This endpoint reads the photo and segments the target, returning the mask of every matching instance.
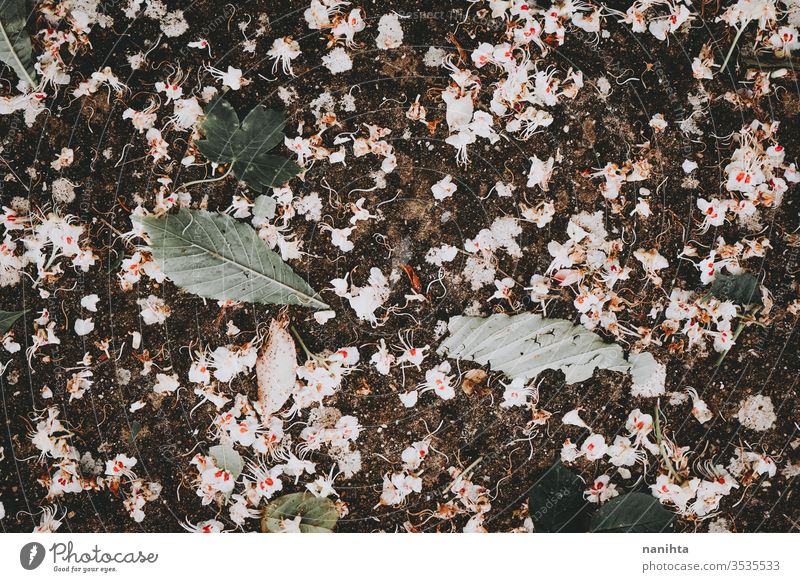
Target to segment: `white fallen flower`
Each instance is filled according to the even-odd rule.
[[[334,310],[325,310],[321,311],[318,311],[313,314],[315,321],[321,325],[323,325],[328,321],[334,318],[336,314]]]
[[[336,47],[327,55],[322,58],[322,63],[334,74],[345,72],[352,69],[353,65],[351,58],[343,47]]]
[[[692,414],[699,423],[703,424],[713,418],[713,414],[710,410],[707,405],[699,396],[696,390],[690,387],[687,391],[692,399]]]
[[[563,416],[562,421],[565,424],[585,428],[591,430],[589,426],[580,418],[578,408],[570,411]]]
[[[747,428],[753,430],[761,432],[768,430],[773,427],[777,419],[771,399],[767,396],[759,394],[751,396],[741,402],[737,417],[740,423]]]
[[[157,381],[152,390],[156,393],[167,393],[176,391],[179,387],[178,377],[177,374],[168,375],[161,373],[156,374]]]
[[[131,404],[129,408],[129,412],[133,413],[143,408],[146,404],[144,401],[140,400],[132,403]]]
[[[418,398],[418,390],[413,390],[403,394],[398,395],[403,405],[407,408],[411,408],[415,406],[417,402]]]
[[[440,201],[450,197],[457,191],[457,185],[452,182],[452,176],[448,174],[443,179],[436,183],[431,188],[431,190],[435,199]]]
[[[552,156],[545,162],[535,155],[530,157],[531,165],[528,175],[527,187],[539,186],[544,191],[548,191],[548,183],[553,171],[554,159]]]
[[[99,299],[98,295],[94,294],[91,294],[84,297],[80,300],[80,305],[84,308],[91,312],[96,312],[97,310],[96,306]]]
[[[164,323],[170,314],[170,309],[162,299],[150,294],[147,298],[137,300],[137,304],[140,306],[142,319],[146,325],[159,324]]]
[[[74,330],[77,335],[82,336],[89,334],[95,328],[94,324],[91,318],[83,319],[79,318],[75,320],[74,326]]]
[[[403,32],[398,15],[394,13],[382,15],[379,21],[378,26],[378,35],[376,39],[376,44],[379,49],[384,50],[401,47],[403,39]]]

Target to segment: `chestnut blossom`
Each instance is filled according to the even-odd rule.
[[[298,57],[301,53],[299,44],[289,36],[275,39],[270,49],[267,53],[267,56],[275,60],[272,70],[273,75],[280,64],[284,74],[295,76],[291,65],[291,61]]]
[[[449,362],[445,361],[437,366],[427,371],[425,375],[425,381],[420,384],[420,394],[428,391],[432,391],[443,400],[449,400],[455,397],[455,391],[452,382],[454,376],[450,375],[451,367]]]
[[[450,197],[457,191],[457,185],[452,182],[452,176],[448,174],[441,180],[432,186],[431,189],[435,200],[440,201]]]
[[[544,191],[548,191],[548,182],[553,171],[554,159],[551,155],[546,162],[542,160],[535,155],[530,157],[531,167],[528,174],[527,187],[539,186]]]
[[[584,493],[584,497],[591,503],[596,503],[601,504],[614,497],[618,496],[619,492],[615,484],[610,483],[610,476],[606,475],[600,475]]]
[[[601,459],[606,454],[608,447],[603,436],[599,434],[592,434],[582,443],[580,450],[581,454],[589,461],[593,461]]]

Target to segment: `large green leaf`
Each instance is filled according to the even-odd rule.
[[[227,215],[200,210],[181,209],[178,213],[156,217],[133,217],[134,221],[141,224],[149,237],[151,252],[163,271],[175,284],[189,292],[211,299],[261,303],[303,305],[318,309],[327,309],[328,305],[321,300],[315,291],[260,239],[253,228]]]
[[[452,358],[463,358],[484,365],[488,363],[493,370],[502,372],[511,378],[531,379],[548,369],[560,370],[565,373],[567,384],[583,381],[591,377],[596,368],[618,371],[628,371],[630,367],[620,345],[606,343],[597,335],[584,328],[567,320],[542,318],[538,315],[525,313],[516,315],[495,314],[487,318],[460,316],[451,317],[448,324],[449,335],[437,350],[439,354],[446,354]]]
[[[0,60],[13,68],[20,79],[25,81],[34,89],[37,85],[31,41],[25,28],[27,17],[25,0],[0,0]]]
[[[0,336],[4,335],[10,330],[13,325],[27,310],[8,312],[0,309]]]
[[[563,466],[560,460],[555,462],[536,482],[529,493],[529,514],[538,532],[586,532],[588,524],[588,514],[589,504],[584,500],[583,493],[585,487],[583,482],[577,474]]]
[[[330,533],[334,528],[338,519],[338,512],[334,503],[328,498],[317,497],[310,493],[305,492],[285,495],[276,499],[266,506],[262,519],[262,531],[274,533],[283,531],[282,522],[291,521],[300,516],[299,528],[302,533]]]
[[[620,533],[646,533],[665,532],[671,530],[674,514],[666,509],[655,497],[642,493],[629,493],[612,499],[599,508],[592,517],[590,531],[595,532]]]
[[[257,192],[266,187],[279,187],[302,171],[301,168],[291,160],[267,153],[283,141],[284,117],[282,113],[267,109],[260,105],[251,110],[241,124],[234,108],[225,100],[217,99],[206,107],[203,125],[205,139],[195,142],[201,152],[214,163],[231,163],[234,175],[245,182]]]

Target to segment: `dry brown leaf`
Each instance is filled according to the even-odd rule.
[[[268,342],[260,350],[255,366],[259,392],[259,400],[263,414],[270,415],[280,410],[289,398],[296,381],[297,357],[295,343],[287,329],[288,325],[288,317],[284,313],[277,319],[273,319],[270,325]]]
[[[467,395],[471,395],[475,390],[479,386],[485,382],[488,376],[486,372],[480,368],[476,368],[468,371],[464,374],[464,378],[461,385],[463,392]]]

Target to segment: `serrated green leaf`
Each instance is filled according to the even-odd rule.
[[[267,153],[283,141],[285,121],[283,114],[259,105],[252,109],[241,123],[235,109],[226,101],[218,99],[207,106],[203,126],[205,138],[196,142],[199,149],[208,159],[215,163],[231,163],[234,175],[255,190],[260,191],[266,187],[279,187],[302,171],[298,165],[286,158]]]
[[[13,68],[20,79],[28,83],[31,88],[37,87],[31,41],[26,29],[27,14],[25,0],[0,0],[0,51],[0,60]]]
[[[206,298],[257,303],[303,305],[318,309],[327,309],[328,305],[321,300],[315,291],[260,239],[253,228],[227,215],[200,210],[181,209],[178,213],[157,217],[133,217],[134,221],[142,225],[149,238],[152,255],[163,271],[175,284],[189,292]]]
[[[338,512],[334,503],[328,498],[317,497],[310,493],[304,492],[285,495],[276,499],[268,504],[264,511],[262,519],[262,532],[276,533],[284,530],[286,521],[293,521],[300,516],[299,527],[301,533],[331,533],[335,526],[338,519]]]
[[[241,130],[235,133],[237,155],[240,160],[251,160],[266,152],[271,150],[284,140],[283,130],[287,121],[282,112],[266,109],[263,105],[258,105],[251,110],[241,124]]]
[[[642,493],[629,493],[612,499],[600,507],[592,517],[590,531],[600,533],[646,533],[665,532],[671,530],[674,514],[666,509],[655,497]]]
[[[529,514],[538,532],[570,532],[574,533],[587,531],[588,523],[588,513],[589,505],[583,497],[584,483],[577,474],[567,468],[558,459],[536,482],[529,493]]]
[[[26,310],[17,311],[9,312],[0,310],[0,336],[5,335],[11,328],[16,321],[18,319],[28,311]]]
[[[217,445],[209,449],[210,454],[213,458],[216,466],[230,473],[233,479],[237,479],[243,470],[244,463],[238,452],[228,445]]]
[[[452,358],[463,358],[502,372],[511,378],[529,379],[538,376],[542,371],[550,369],[564,371],[566,378],[566,384],[570,384],[588,379],[597,368],[618,371],[627,371],[630,367],[620,345],[604,342],[601,337],[591,332],[584,327],[563,319],[549,319],[529,313],[515,315],[495,314],[487,318],[460,316],[451,317],[448,324],[449,335],[436,351],[441,355],[446,354]]]

